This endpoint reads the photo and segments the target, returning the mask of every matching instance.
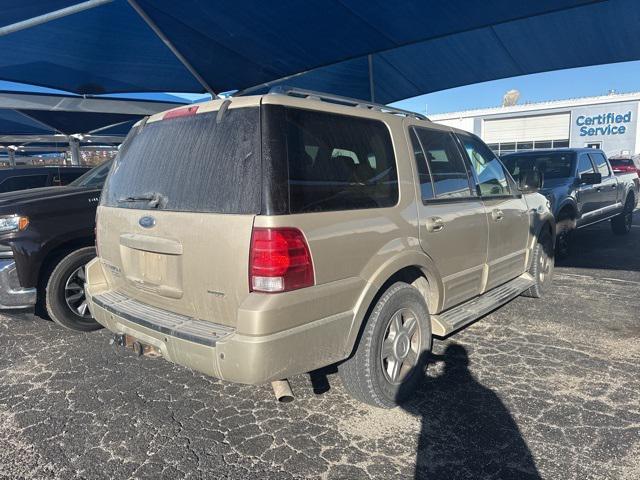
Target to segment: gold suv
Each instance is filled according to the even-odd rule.
[[[418,114],[350,99],[294,89],[284,89],[264,95],[222,99],[171,110],[140,121],[125,140],[108,178],[97,214],[97,258],[88,265],[86,291],[95,320],[114,332],[119,343],[131,346],[140,354],[156,355],[224,380],[252,384],[274,381],[336,363],[346,389],[356,398],[379,407],[391,407],[408,395],[421,379],[434,335],[446,336],[519,295],[541,296],[553,272],[554,222],[545,197],[535,192],[541,180],[536,171],[521,173],[518,185],[488,147],[473,134],[432,123]]]

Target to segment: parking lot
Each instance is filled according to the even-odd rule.
[[[365,406],[349,399],[332,369],[291,379],[297,400],[290,404],[276,404],[270,386],[251,387],[220,382],[161,360],[139,359],[132,353],[112,349],[107,331],[76,335],[30,315],[0,316],[0,478],[8,478],[330,478],[413,478],[446,479],[461,478],[640,479],[640,317],[640,215],[637,211],[631,235],[614,238],[607,223],[577,233],[573,255],[557,267],[553,290],[542,300],[519,298],[448,339],[435,342],[433,363],[417,396],[403,407],[388,411]]]

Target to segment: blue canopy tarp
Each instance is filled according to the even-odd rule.
[[[256,0],[221,0],[209,3],[198,0],[88,0],[78,6],[78,0],[34,0],[19,3],[3,0],[0,4],[0,79],[37,84],[81,94],[145,91],[224,92],[268,84],[282,83],[386,103],[414,95],[493,79],[565,68],[640,59],[640,2],[636,0],[492,0],[406,1],[370,0],[281,0],[275,3]],[[46,23],[42,15],[67,9]]]

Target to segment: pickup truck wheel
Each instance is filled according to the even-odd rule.
[[[573,220],[569,217],[560,217],[557,222],[556,227],[557,234],[556,235],[556,241],[555,256],[560,259],[567,258],[570,254],[571,241],[573,234]]]
[[[629,196],[625,202],[625,206],[623,212],[618,215],[611,220],[611,227],[614,234],[620,235],[624,235],[630,233],[632,226],[633,220],[634,200],[632,196]]]
[[[84,292],[85,275],[84,266],[96,256],[94,247],[86,247],[74,251],[67,255],[55,266],[47,283],[45,296],[47,312],[52,320],[64,327],[76,331],[91,331],[103,327],[93,319],[88,308]]]
[[[532,255],[532,263],[529,272],[534,278],[535,284],[525,291],[522,295],[528,297],[537,298],[541,298],[552,280],[555,262],[554,258],[553,241],[550,233],[545,230],[540,234]]]
[[[431,331],[430,318],[425,300],[417,289],[404,282],[396,282],[387,289],[377,302],[367,319],[354,355],[339,367],[339,373],[346,390],[356,399],[374,406],[385,408],[393,408],[414,391],[423,377],[428,355],[431,349]]]

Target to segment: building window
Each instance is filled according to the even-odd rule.
[[[497,155],[504,155],[509,153],[513,153],[517,151],[530,150],[557,148],[565,148],[569,147],[569,139],[563,139],[561,140],[541,140],[537,141],[509,142],[493,143],[487,144],[492,151]]]
[[[516,150],[518,151],[527,150],[532,150],[533,148],[533,142],[517,142],[516,146]]]

